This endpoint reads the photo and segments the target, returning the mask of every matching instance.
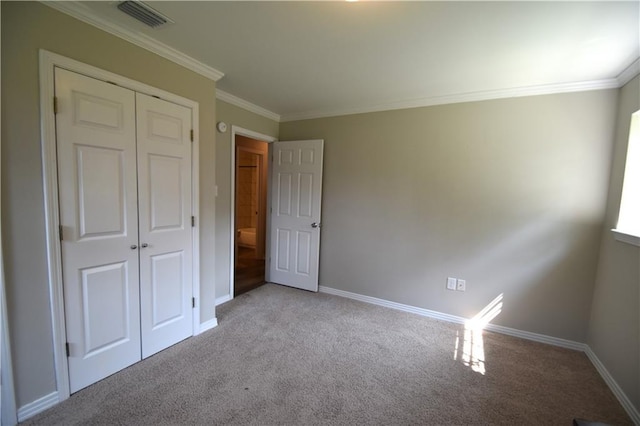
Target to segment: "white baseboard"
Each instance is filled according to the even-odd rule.
[[[319,291],[323,293],[331,294],[360,301],[416,314],[444,321],[460,324],[464,324],[469,320],[466,318],[408,305],[345,291],[323,286],[319,286]],[[584,351],[586,345],[582,343],[535,333],[529,332],[492,324],[486,324],[485,329],[490,331],[513,336],[575,350]]]
[[[232,298],[230,294],[221,297],[215,299],[215,306],[217,306],[232,300]]]
[[[585,352],[588,357],[623,407],[636,425],[640,425],[640,413],[623,391],[597,356],[589,346],[585,345],[586,347]]]
[[[640,414],[608,371],[592,350],[587,344],[540,334],[530,332],[492,324],[486,324],[485,329],[490,331],[543,343],[584,352],[607,384],[635,424],[640,425]],[[465,318],[403,304],[323,286],[319,286],[320,292],[339,296],[360,301],[416,314],[436,319],[460,324],[464,324],[468,319]]]
[[[18,422],[24,421],[30,418],[59,403],[59,396],[57,391],[56,391],[49,394],[23,406],[19,408],[17,414]]]
[[[386,307],[412,313],[454,323],[463,324],[467,321],[465,318],[426,309],[403,304],[373,297],[350,292],[337,289],[320,285],[319,288],[319,292],[335,295],[347,298],[361,301],[372,304]]]
[[[216,317],[205,322],[200,324],[199,333],[197,334],[199,334],[214,328],[218,326],[218,322]]]
[[[484,329],[498,333],[547,344],[584,352],[587,346],[586,344],[574,341],[521,330],[492,324],[487,324]]]

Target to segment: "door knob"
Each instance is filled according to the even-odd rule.
[[[135,245],[131,245],[130,248],[132,250],[134,250],[138,248],[138,246],[134,244]]]
[[[316,222],[315,222],[311,224],[311,227],[314,228],[320,228],[321,226],[321,224]]]
[[[148,244],[146,243],[142,243],[141,246],[143,248],[147,248],[148,246]]]

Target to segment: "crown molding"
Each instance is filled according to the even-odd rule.
[[[281,117],[279,114],[275,113],[229,93],[219,89],[216,89],[216,98],[223,101],[249,111],[267,118],[277,122],[281,122]]]
[[[633,62],[624,70],[618,75],[616,79],[620,87],[621,87],[628,83],[632,79],[640,73],[640,57]]]
[[[423,98],[380,104],[373,106],[367,106],[337,109],[313,111],[298,113],[286,114],[281,117],[282,122],[321,118],[346,115],[403,109],[460,103],[519,97],[554,94],[582,91],[609,89],[620,87],[617,79],[606,79],[590,81],[533,86],[505,89],[492,90]]]
[[[216,90],[216,98],[275,121],[284,122],[356,114],[460,103],[529,96],[618,88],[623,86],[640,73],[640,58],[638,58],[615,78],[582,82],[566,83],[493,90],[397,101],[382,104],[310,111],[280,115],[221,90]],[[223,77],[224,73],[142,33],[132,31],[98,16],[89,8],[77,1],[40,1],[43,4],[114,35],[217,82]]]
[[[89,8],[76,1],[41,1],[41,3],[56,10],[66,14],[118,37],[147,50],[214,81],[220,80],[224,75],[224,73],[197,60],[181,52],[142,33],[132,31],[105,19],[97,15]]]

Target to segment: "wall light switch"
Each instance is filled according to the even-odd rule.
[[[457,282],[457,291],[466,291],[466,280],[460,279],[458,279]]]
[[[447,280],[447,289],[455,291],[456,289],[456,279],[454,278],[449,277]]]

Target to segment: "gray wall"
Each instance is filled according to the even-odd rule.
[[[213,258],[215,218],[213,188],[215,181],[215,82],[136,46],[35,2],[2,2],[2,156],[2,235],[8,309],[18,408],[54,391],[55,384],[46,259],[40,136],[38,72],[38,49],[42,48],[197,101],[200,107],[200,154],[201,296],[202,322],[215,317],[213,263],[206,260]]]
[[[621,91],[619,105],[616,90],[510,99],[338,117],[281,124],[215,99],[215,82],[38,3],[2,2],[2,236],[18,407],[55,390],[46,268],[38,101],[38,48],[43,48],[200,102],[200,145],[202,321],[215,317],[214,298],[227,296],[229,283],[231,135],[214,132],[216,120],[286,140],[325,138],[325,164],[320,284],[465,317],[471,317],[501,293],[505,306],[493,323],[553,336],[588,342],[637,407],[640,381],[639,249],[613,240],[608,229],[614,226],[617,216],[630,112],[638,110],[638,77]],[[445,291],[446,276],[468,279],[466,293]],[[219,190],[217,202],[212,195],[215,183]]]
[[[225,134],[217,133],[216,150],[216,182],[218,186],[218,196],[216,202],[216,258],[215,262],[216,270],[216,298],[222,298],[229,295],[230,272],[231,216],[231,126],[234,125],[269,136],[278,138],[279,123],[264,117],[217,99],[217,121],[224,121],[229,126]]]
[[[470,318],[502,293],[504,298],[502,312],[493,320],[495,324],[581,342],[586,340],[608,185],[617,89],[488,101],[392,111],[283,123],[280,128],[280,140],[324,138],[325,148],[320,275],[320,285]],[[445,290],[447,276],[467,279],[466,293]]]
[[[640,410],[640,248],[614,239],[611,230],[616,226],[619,210],[628,141],[631,114],[640,109],[640,77],[636,77],[620,90],[609,193],[596,279],[588,340],[589,345],[638,410]]]

